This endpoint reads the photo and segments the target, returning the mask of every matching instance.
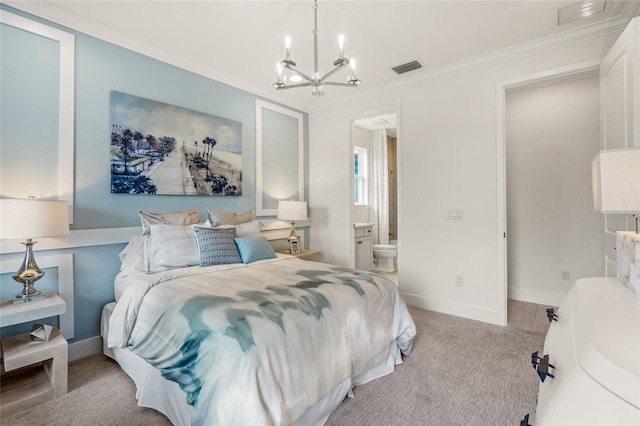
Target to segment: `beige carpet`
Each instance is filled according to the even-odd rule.
[[[544,335],[508,327],[501,327],[417,309],[410,308],[418,330],[413,353],[390,375],[354,389],[355,398],[346,400],[330,417],[327,426],[356,425],[517,425],[525,414],[534,412],[539,379],[530,364],[530,353],[543,347]],[[69,372],[69,394],[1,420],[2,425],[28,426],[79,425],[165,425],[170,423],[162,414],[136,405],[134,384],[114,362],[99,353],[70,363]]]

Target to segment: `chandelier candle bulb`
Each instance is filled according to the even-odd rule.
[[[340,34],[338,39],[339,45],[340,54],[340,58],[344,58],[344,45],[345,39],[343,34]]]

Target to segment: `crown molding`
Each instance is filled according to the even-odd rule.
[[[372,97],[395,92],[429,83],[461,74],[474,71],[532,55],[597,38],[620,34],[628,24],[631,18],[619,16],[573,30],[568,30],[561,33],[540,38],[512,46],[452,64],[426,71],[415,76],[369,88],[358,87],[359,93],[354,95],[335,97],[321,105],[313,105],[309,107],[309,112],[318,112],[353,102],[365,100]]]
[[[325,100],[321,103],[301,103],[279,96],[272,91],[257,87],[227,74],[176,55],[169,54],[148,44],[122,34],[108,27],[67,11],[44,1],[36,1],[4,0],[4,4],[75,30],[180,68],[192,72],[264,98],[304,112],[316,112],[387,93],[394,92],[495,65],[550,50],[592,39],[621,33],[628,23],[640,10],[640,2],[632,8],[628,8],[618,15],[589,25],[529,41],[431,70],[396,81],[367,88],[359,87],[356,93],[335,96],[330,100]]]
[[[269,90],[257,87],[235,77],[177,55],[173,55],[134,38],[127,36],[104,25],[58,7],[45,1],[3,0],[3,4],[82,33],[113,44],[185,70],[253,94],[266,99],[308,113],[307,106],[275,94],[273,90]]]

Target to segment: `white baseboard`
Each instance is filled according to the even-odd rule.
[[[411,294],[403,293],[402,296],[407,305],[438,312],[466,318],[492,324],[498,324],[498,315],[496,311],[476,306],[463,304],[450,301],[425,297]]]
[[[566,294],[547,292],[539,291],[517,287],[508,287],[508,298],[511,299],[532,303],[558,307]]]
[[[103,348],[103,344],[101,336],[96,336],[91,338],[83,340],[70,344],[68,348],[68,352],[69,362],[83,357],[102,352]]]

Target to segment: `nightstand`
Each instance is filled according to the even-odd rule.
[[[303,260],[308,260],[321,254],[321,251],[317,250],[307,250],[303,249],[300,253],[290,253],[290,250],[278,251],[278,253],[295,256],[296,257]]]
[[[49,341],[32,341],[29,332],[3,338],[1,344],[3,362],[0,400],[0,417],[4,417],[67,393],[68,363],[68,343],[56,327],[54,328]],[[66,312],[66,305],[63,299],[55,293],[47,293],[44,300],[14,305],[10,299],[0,302],[0,323],[2,327],[62,314]]]

